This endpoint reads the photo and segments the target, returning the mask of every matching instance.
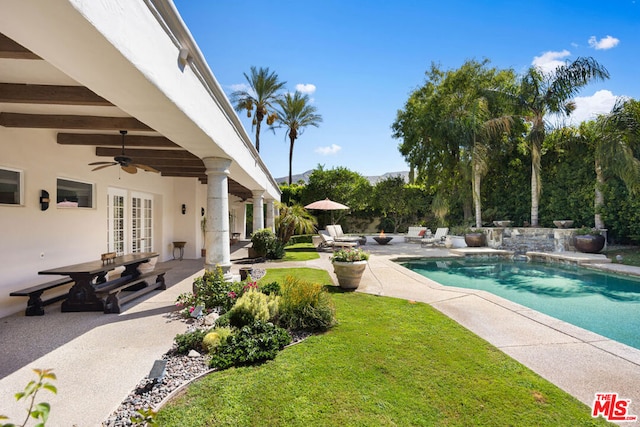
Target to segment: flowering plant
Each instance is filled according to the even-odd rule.
[[[369,253],[364,251],[359,248],[347,248],[345,249],[340,249],[334,252],[333,256],[331,257],[331,261],[344,262],[350,262],[365,261],[369,259]]]

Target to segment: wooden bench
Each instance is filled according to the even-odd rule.
[[[59,279],[37,285],[17,291],[11,292],[9,296],[29,296],[25,313],[26,316],[40,316],[45,315],[44,306],[66,299],[68,294],[66,293],[43,301],[41,297],[44,292],[51,289],[68,284],[73,283],[73,280],[69,277],[64,277]]]
[[[129,276],[125,276],[114,279],[96,287],[95,291],[98,296],[105,298],[104,307],[104,313],[121,313],[121,305],[150,292],[157,289],[166,290],[166,285],[164,276],[170,268],[156,268],[149,272],[143,273],[135,277]],[[155,276],[155,282],[148,283],[146,279]],[[126,295],[121,294],[122,291],[127,291]]]

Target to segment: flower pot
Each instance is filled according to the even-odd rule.
[[[359,285],[364,271],[367,265],[367,261],[343,262],[333,261],[334,273],[336,274],[338,281],[340,287],[344,289],[356,289]]]
[[[600,235],[575,235],[574,238],[574,245],[576,249],[581,252],[588,253],[599,253],[603,249],[605,242],[604,236]]]
[[[465,240],[464,236],[461,236],[449,235],[445,237],[445,242],[444,244],[447,249],[456,248],[462,248],[467,246]]]
[[[486,237],[484,233],[480,232],[476,232],[472,233],[468,233],[464,235],[466,245],[470,247],[481,247],[486,246]]]

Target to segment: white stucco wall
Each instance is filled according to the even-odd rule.
[[[159,260],[163,261],[171,258],[172,242],[176,240],[191,240],[191,255],[195,255],[196,226],[192,225],[191,236],[183,236],[181,227],[173,227],[185,217],[178,212],[182,197],[190,187],[194,200],[201,184],[195,179],[184,179],[161,177],[157,174],[141,171],[134,175],[127,174],[115,166],[91,173],[88,163],[99,160],[94,154],[94,148],[81,146],[61,146],[56,143],[56,132],[49,130],[15,129],[0,127],[0,166],[24,171],[24,206],[0,205],[0,317],[22,310],[26,307],[26,297],[8,297],[11,291],[42,282],[52,280],[52,276],[38,276],[37,271],[97,259],[107,250],[107,212],[106,208],[107,188],[112,187],[152,194],[154,199],[154,228],[155,240],[153,250],[160,253]],[[94,193],[94,208],[56,208],[55,203],[57,177],[95,184]],[[39,202],[40,190],[47,190],[53,200],[48,210],[41,211]]]

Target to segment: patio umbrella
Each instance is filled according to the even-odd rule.
[[[335,210],[344,210],[349,209],[349,207],[340,203],[331,200],[327,198],[326,199],[313,202],[305,206],[306,209],[325,210],[331,210],[331,221],[334,225],[333,212]]]

